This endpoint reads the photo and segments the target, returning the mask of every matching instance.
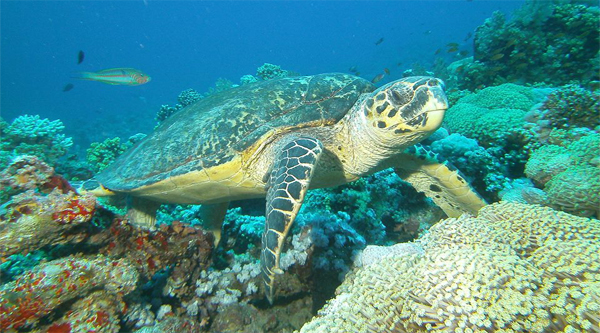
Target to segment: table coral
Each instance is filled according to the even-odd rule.
[[[27,327],[35,324],[39,318],[46,315],[62,304],[77,297],[84,296],[94,289],[102,288],[111,293],[127,294],[135,288],[138,277],[137,271],[125,260],[113,260],[100,256],[93,258],[78,258],[70,257],[49,262],[39,266],[21,276],[16,280],[0,287],[0,330],[7,330]]]
[[[434,226],[419,242],[423,246],[424,254],[412,253],[386,256],[377,263],[354,269],[337,291],[338,296],[319,312],[319,316],[303,327],[299,332],[472,332],[476,331],[529,332],[581,332],[600,331],[600,243],[600,225],[597,221],[579,217],[540,206],[512,203],[498,203],[484,207],[476,218],[464,215],[457,219],[447,219]]]

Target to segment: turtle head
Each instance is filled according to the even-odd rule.
[[[443,89],[444,84],[441,80],[431,77],[415,76],[405,78],[386,84],[375,91],[362,102],[362,114],[370,133],[387,146],[405,146],[417,143],[431,134],[440,127],[446,110],[449,104]]]

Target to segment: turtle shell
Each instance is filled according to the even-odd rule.
[[[151,134],[139,142],[121,156],[110,166],[97,176],[97,180],[108,189],[115,191],[128,191],[192,172],[221,165],[230,161],[241,153],[251,148],[253,144],[269,131],[280,128],[289,128],[327,125],[339,121],[353,106],[361,94],[372,91],[376,88],[369,82],[359,77],[338,73],[291,77],[258,82],[233,88],[207,97],[177,112],[167,119]]]

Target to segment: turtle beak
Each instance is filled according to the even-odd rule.
[[[416,130],[424,132],[432,132],[436,130],[441,126],[445,113],[448,108],[448,101],[443,89],[444,89],[444,83],[440,79],[434,78],[430,78],[427,83],[428,92],[430,99],[423,108],[426,111],[421,115],[426,119],[421,123],[424,125]]]
[[[423,115],[426,119],[424,126],[417,129],[418,131],[425,132],[433,132],[438,129],[441,125],[445,114],[446,109],[441,109],[439,110],[428,111]]]

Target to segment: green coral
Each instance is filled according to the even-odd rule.
[[[72,138],[66,136],[62,133],[65,127],[60,120],[51,121],[48,119],[43,119],[36,115],[23,115],[18,117],[9,125],[0,119],[0,152],[0,167],[6,167],[11,158],[21,155],[33,155],[39,157],[52,166],[55,166],[60,158],[65,155],[73,143]]]
[[[459,79],[459,88],[472,90],[491,85],[496,85],[508,82],[543,82],[554,85],[562,85],[577,79],[585,84],[600,80],[598,57],[600,46],[599,22],[600,24],[600,10],[595,2],[595,6],[572,3],[576,1],[527,1],[511,20],[507,21],[503,13],[497,12],[476,30],[474,38],[474,62],[463,66],[463,75]]]
[[[484,207],[477,218],[465,215],[457,219],[447,219],[435,225],[418,243],[422,245],[424,252],[411,250],[391,251],[372,264],[354,268],[336,292],[338,296],[329,302],[312,321],[303,326],[300,332],[478,332],[588,332],[600,327],[600,244],[596,241],[600,236],[600,224],[596,221],[571,215],[540,206],[503,202]]]
[[[122,143],[119,137],[105,139],[103,142],[93,142],[87,150],[86,159],[94,172],[100,172],[110,165],[115,159],[137,142],[144,138],[144,134],[139,133],[129,138],[126,142]]]
[[[549,92],[544,89],[526,87],[513,84],[504,84],[499,86],[486,88],[478,92],[463,97],[452,107],[447,112],[443,124],[450,132],[457,133],[476,140],[484,147],[505,146],[510,137],[527,135],[527,131],[523,129],[526,113]]]

